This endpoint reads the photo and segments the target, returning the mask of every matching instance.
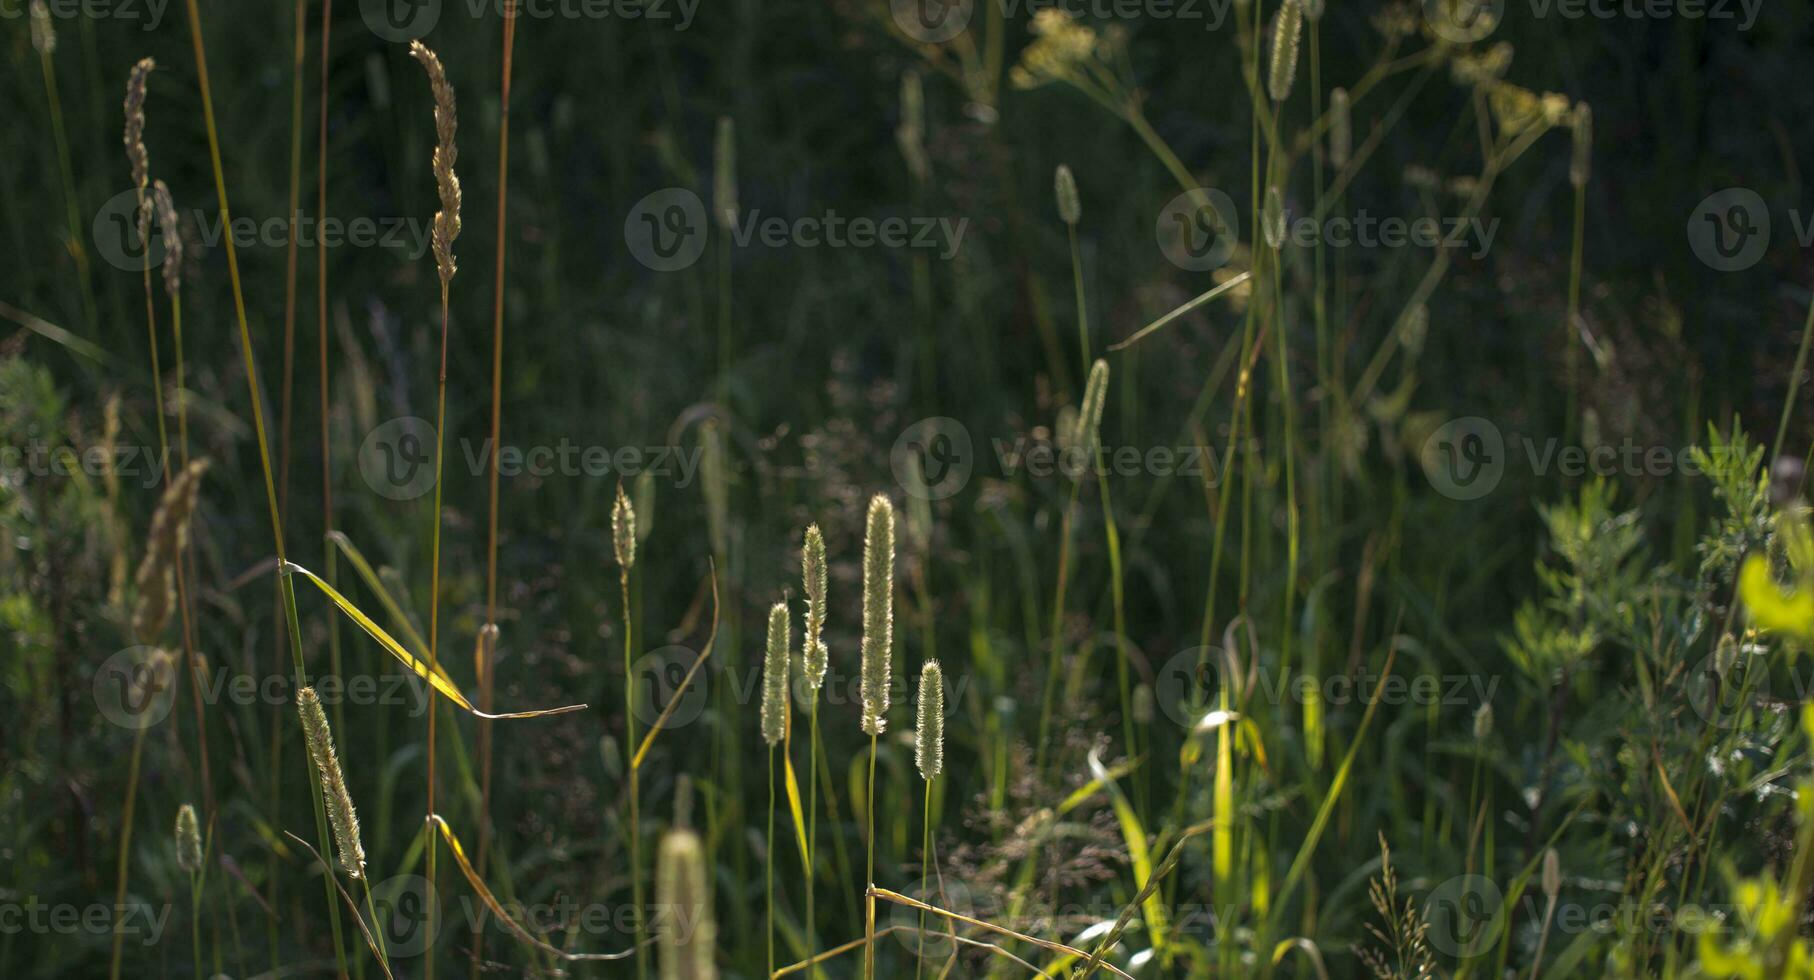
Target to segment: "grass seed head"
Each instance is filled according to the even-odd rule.
[[[173,608],[175,593],[174,583],[179,555],[187,545],[190,525],[196,505],[201,478],[209,466],[209,460],[197,459],[173,477],[154,512],[145,553],[135,573],[134,583],[138,594],[132,617],[132,630],[141,642],[151,642],[162,630]]]
[[[57,40],[54,26],[47,7],[43,0],[32,0],[30,7],[31,22],[30,26],[31,42],[35,50],[42,56],[48,57],[55,52]]]
[[[410,55],[421,63],[428,75],[435,105],[436,146],[431,162],[441,206],[434,219],[432,242],[439,275],[444,287],[449,283],[457,268],[452,246],[461,231],[461,188],[454,167],[457,156],[456,142],[457,120],[455,92],[437,55],[419,41],[412,41],[409,48]]]
[[[943,770],[944,701],[942,669],[937,660],[929,660],[923,665],[919,684],[915,740],[915,761],[922,778],[929,781],[940,775]]]
[[[1262,212],[1262,230],[1268,246],[1275,251],[1282,249],[1287,228],[1281,189],[1276,184],[1268,187],[1264,198]]]
[[[885,731],[891,673],[894,545],[894,509],[885,494],[875,494],[868,507],[864,562],[863,630],[861,645],[861,673],[862,731],[878,737]]]
[[[337,755],[328,721],[318,696],[313,687],[304,687],[298,693],[297,701],[308,749],[321,783],[325,805],[335,838],[341,861],[350,876],[356,879],[364,877],[365,858],[357,815]]]
[[[1559,857],[1557,852],[1553,847],[1546,849],[1543,862],[1541,876],[1541,883],[1542,889],[1547,899],[1554,901],[1559,894],[1561,886],[1561,873],[1559,863]]]
[[[1332,90],[1330,97],[1330,124],[1328,140],[1328,151],[1331,164],[1338,169],[1346,167],[1352,152],[1352,132],[1350,98],[1346,88],[1338,87]]]
[[[1055,171],[1055,193],[1058,213],[1064,223],[1073,227],[1079,223],[1081,215],[1081,203],[1073,174],[1068,165],[1060,164]]]
[[[656,888],[658,947],[661,980],[712,980],[717,976],[714,962],[715,926],[712,914],[704,850],[699,837],[689,829],[675,829],[668,832],[660,844],[657,861]]]
[[[179,229],[177,213],[169,189],[160,178],[152,182],[152,202],[155,208],[165,253],[161,267],[162,276],[167,295],[174,298],[180,294],[183,247]]]
[[[179,808],[175,825],[175,840],[178,866],[185,872],[195,874],[201,869],[203,858],[198,819],[193,805],[186,803]]]
[[[827,651],[821,637],[826,618],[827,576],[827,562],[824,538],[816,522],[806,529],[802,558],[803,589],[807,600],[803,660],[803,670],[809,685],[816,692],[822,684],[828,667]]]
[[[769,613],[767,644],[763,673],[763,692],[761,706],[761,730],[764,741],[771,747],[779,744],[785,736],[787,703],[788,677],[791,657],[790,642],[791,625],[788,607],[785,602],[776,602]]]
[[[1577,189],[1583,188],[1588,181],[1591,169],[1592,143],[1593,137],[1591,108],[1586,102],[1576,104],[1572,122],[1573,137],[1571,163],[1569,173],[1570,182]]]
[[[616,561],[624,572],[628,572],[634,565],[636,548],[636,514],[630,500],[619,482],[612,513],[613,542]]]
[[[1273,102],[1284,102],[1289,95],[1295,78],[1304,10],[1297,0],[1285,0],[1275,17],[1273,31],[1268,89]]]
[[[155,67],[154,59],[147,57],[137,62],[130,71],[124,99],[124,146],[132,177],[136,201],[136,225],[141,245],[147,245],[152,206],[147,196],[149,177],[147,152],[143,140],[145,121],[144,107],[148,75]]]
[[[1093,364],[1087,380],[1083,399],[1078,415],[1075,441],[1082,451],[1088,453],[1098,445],[1109,377],[1109,367],[1106,359],[1097,359]]]

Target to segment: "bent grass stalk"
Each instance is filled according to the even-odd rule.
[[[292,580],[281,570],[287,561],[283,530],[271,466],[269,444],[235,244],[231,235],[226,237],[224,243],[245,374],[278,564],[278,576],[297,687],[308,687]],[[197,73],[217,200],[223,228],[232,224],[210,84],[198,0],[186,0],[186,12]],[[334,883],[324,875],[324,888],[330,907],[330,920],[337,965],[345,973],[346,958],[338,909],[334,902]],[[325,853],[328,837],[325,807],[319,788],[311,781],[317,836]]]
[[[634,754],[636,746],[634,723],[637,685],[633,665],[632,618],[630,600],[630,576],[635,562],[636,540],[636,520],[634,507],[619,483],[613,509],[612,520],[614,556],[618,565],[624,626],[625,714],[625,752]],[[634,906],[633,919],[637,953],[637,974],[639,978],[646,973],[646,954],[644,950],[643,883],[640,828],[640,772],[633,755],[626,758],[629,780],[629,816],[627,830],[630,845],[632,886]]]

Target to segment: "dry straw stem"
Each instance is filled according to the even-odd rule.
[[[862,731],[878,737],[885,731],[891,671],[894,546],[894,509],[885,494],[875,494],[868,507],[864,562],[863,629],[861,645],[861,673]]]
[[[1285,0],[1276,15],[1274,21],[1268,89],[1273,102],[1283,102],[1289,96],[1295,77],[1303,18],[1303,9],[1297,0]]]
[[[791,624],[788,606],[785,602],[777,602],[770,608],[767,641],[763,672],[763,693],[760,712],[762,738],[771,748],[779,744],[785,736],[786,724],[788,676],[791,656],[790,643]]]
[[[934,906],[890,890],[872,885],[867,889],[867,895],[913,909],[938,915],[952,921],[983,929],[1053,952],[1084,960],[1090,956],[1088,952],[1060,943],[1031,936],[982,920]],[[1133,980],[1132,976],[1110,963],[1098,962],[1098,967],[1126,980]]]
[[[689,829],[670,830],[661,842],[657,867],[656,901],[659,912],[658,943],[661,980],[712,980],[717,976],[714,961],[715,930],[707,881],[705,856],[700,838]]]
[[[440,278],[445,287],[457,269],[452,247],[461,230],[461,189],[454,167],[457,156],[455,140],[457,122],[455,93],[438,56],[419,41],[412,41],[409,50],[411,56],[421,63],[428,74],[435,104],[434,113],[437,141],[432,160],[441,207],[434,220],[432,245]]]
[[[160,178],[152,182],[152,199],[165,252],[161,269],[164,286],[168,296],[174,299],[180,295],[183,246],[179,230],[177,213],[169,189]]]
[[[149,224],[153,207],[147,196],[149,179],[148,158],[143,139],[145,120],[144,108],[148,76],[155,67],[154,59],[147,57],[137,62],[130,71],[124,99],[124,126],[123,141],[131,172],[136,202],[136,227],[141,245],[148,243]]]
[[[827,563],[824,539],[820,527],[816,523],[809,526],[805,534],[802,562],[803,588],[807,601],[803,656],[803,671],[812,690],[816,692],[821,686],[828,668],[828,652],[822,640],[822,633],[826,618],[827,580]]]
[[[634,567],[636,548],[636,513],[620,482],[617,488],[612,514],[612,527],[615,558],[621,569],[626,572]]]
[[[329,724],[317,694],[312,687],[304,687],[298,693],[297,701],[308,748],[322,786],[323,796],[341,860],[351,878],[363,878],[365,873],[365,858],[357,816],[335,748]]]
[[[192,804],[185,803],[179,809],[175,825],[175,838],[178,867],[192,875],[198,872],[203,864],[202,847],[197,814]]]
[[[186,545],[202,476],[210,464],[204,457],[194,461],[175,475],[166,489],[154,513],[145,554],[135,573],[135,585],[138,595],[132,618],[132,630],[141,642],[150,642],[161,632],[173,608],[177,562]]]
[[[1057,209],[1061,219],[1067,226],[1074,226],[1079,223],[1081,216],[1081,205],[1078,191],[1073,174],[1068,165],[1060,164],[1056,169],[1054,178]]]
[[[923,666],[919,684],[915,740],[915,761],[922,778],[930,782],[943,772],[944,697],[942,669],[938,660],[929,660]]]

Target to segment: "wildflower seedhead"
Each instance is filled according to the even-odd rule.
[[[152,183],[152,202],[155,208],[165,253],[161,271],[167,295],[173,298],[180,294],[183,247],[179,231],[177,214],[169,189],[160,178]]]
[[[365,858],[357,816],[335,748],[329,724],[316,691],[311,687],[304,687],[298,693],[297,701],[308,749],[321,783],[324,802],[336,841],[340,859],[350,877],[363,878],[365,871]]]
[[[770,608],[767,643],[763,674],[763,693],[761,705],[761,730],[764,741],[771,747],[778,745],[785,737],[788,678],[791,657],[790,640],[791,625],[788,607],[785,602],[777,602]]]
[[[944,701],[942,670],[938,660],[929,660],[923,665],[919,684],[915,739],[915,761],[922,778],[929,781],[940,775],[943,770]]]
[[[1081,214],[1081,203],[1073,174],[1068,165],[1060,164],[1055,171],[1055,193],[1058,213],[1064,223],[1073,227],[1079,223]]]
[[[175,840],[178,866],[184,871],[190,874],[195,874],[201,869],[203,858],[198,819],[193,805],[186,803],[179,808],[175,826]]]
[[[435,106],[436,147],[433,154],[432,165],[441,206],[435,217],[432,233],[432,247],[436,258],[438,273],[445,289],[457,269],[452,244],[461,232],[461,188],[454,167],[457,156],[456,136],[457,124],[455,92],[437,55],[419,41],[412,41],[409,48],[410,55],[422,64],[429,77]]]
[[[620,482],[617,488],[612,514],[612,526],[615,557],[621,569],[626,573],[634,566],[636,547],[636,517],[634,509]]]
[[[144,107],[148,75],[155,67],[154,59],[147,57],[137,62],[130,71],[124,99],[124,131],[123,140],[132,178],[136,202],[136,227],[141,245],[147,244],[152,205],[147,196],[149,177],[147,152],[143,140],[145,121]]]
[[[1295,76],[1303,18],[1303,9],[1297,0],[1285,0],[1275,16],[1273,32],[1268,90],[1273,102],[1284,102],[1289,95]]]
[[[802,562],[803,588],[807,599],[803,660],[804,673],[811,688],[816,692],[823,682],[828,665],[826,649],[821,637],[826,617],[827,577],[827,563],[824,539],[820,527],[816,523],[809,526],[805,534]]]

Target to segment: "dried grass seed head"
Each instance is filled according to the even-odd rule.
[[[616,561],[622,570],[627,572],[634,566],[636,549],[636,516],[634,508],[620,481],[617,488],[612,514],[613,543]]]
[[[124,126],[123,141],[132,179],[136,202],[136,227],[141,245],[148,244],[149,227],[152,211],[152,204],[147,195],[149,181],[148,156],[143,140],[145,121],[144,109],[148,76],[155,67],[154,59],[147,57],[137,62],[130,71],[124,98]]]
[[[434,103],[436,142],[432,163],[441,208],[435,216],[432,234],[432,245],[440,278],[445,288],[457,269],[452,247],[461,230],[461,187],[455,171],[457,116],[455,92],[437,55],[419,41],[412,41],[409,48],[410,55],[422,64],[429,77]]]
[[[771,607],[768,623],[767,643],[763,671],[763,690],[760,715],[762,738],[771,747],[778,745],[785,738],[789,670],[791,659],[790,639],[791,623],[787,602],[777,602]]]
[[[885,731],[891,674],[894,543],[894,508],[885,494],[875,494],[868,506],[864,561],[863,632],[861,644],[861,673],[862,731],[877,737]]]
[[[668,832],[659,845],[656,870],[657,940],[661,980],[713,980],[716,976],[714,957],[716,930],[712,912],[704,849],[698,835],[689,829],[675,829]]]
[[[944,696],[942,668],[937,660],[929,660],[923,665],[919,683],[915,739],[915,761],[922,778],[929,781],[940,775],[943,770]]]
[[[197,502],[201,478],[210,464],[206,458],[195,460],[173,477],[154,512],[145,553],[135,573],[134,582],[138,594],[132,617],[132,630],[141,642],[150,642],[161,632],[172,610],[175,597],[174,581],[179,555],[187,545],[190,526]]]
[[[186,803],[179,808],[175,825],[175,838],[177,861],[180,868],[187,873],[194,874],[200,870],[203,859],[201,839],[198,819],[193,805]]]
[[[1303,9],[1297,0],[1285,0],[1274,17],[1268,90],[1273,102],[1284,102],[1289,96],[1295,77],[1303,18]]]
[[[335,838],[341,862],[351,877],[358,879],[364,876],[366,862],[357,815],[343,773],[326,716],[316,691],[311,687],[304,687],[298,693],[297,701],[308,749],[321,783],[325,805]]]
[[[152,199],[165,252],[161,267],[162,278],[167,295],[175,299],[181,292],[181,270],[184,251],[175,207],[169,189],[160,178],[152,182]]]
[[[828,666],[827,650],[821,638],[826,618],[827,584],[827,559],[823,535],[816,522],[806,529],[802,557],[803,590],[806,596],[806,618],[803,652],[803,671],[812,691],[818,691],[823,682]]]

